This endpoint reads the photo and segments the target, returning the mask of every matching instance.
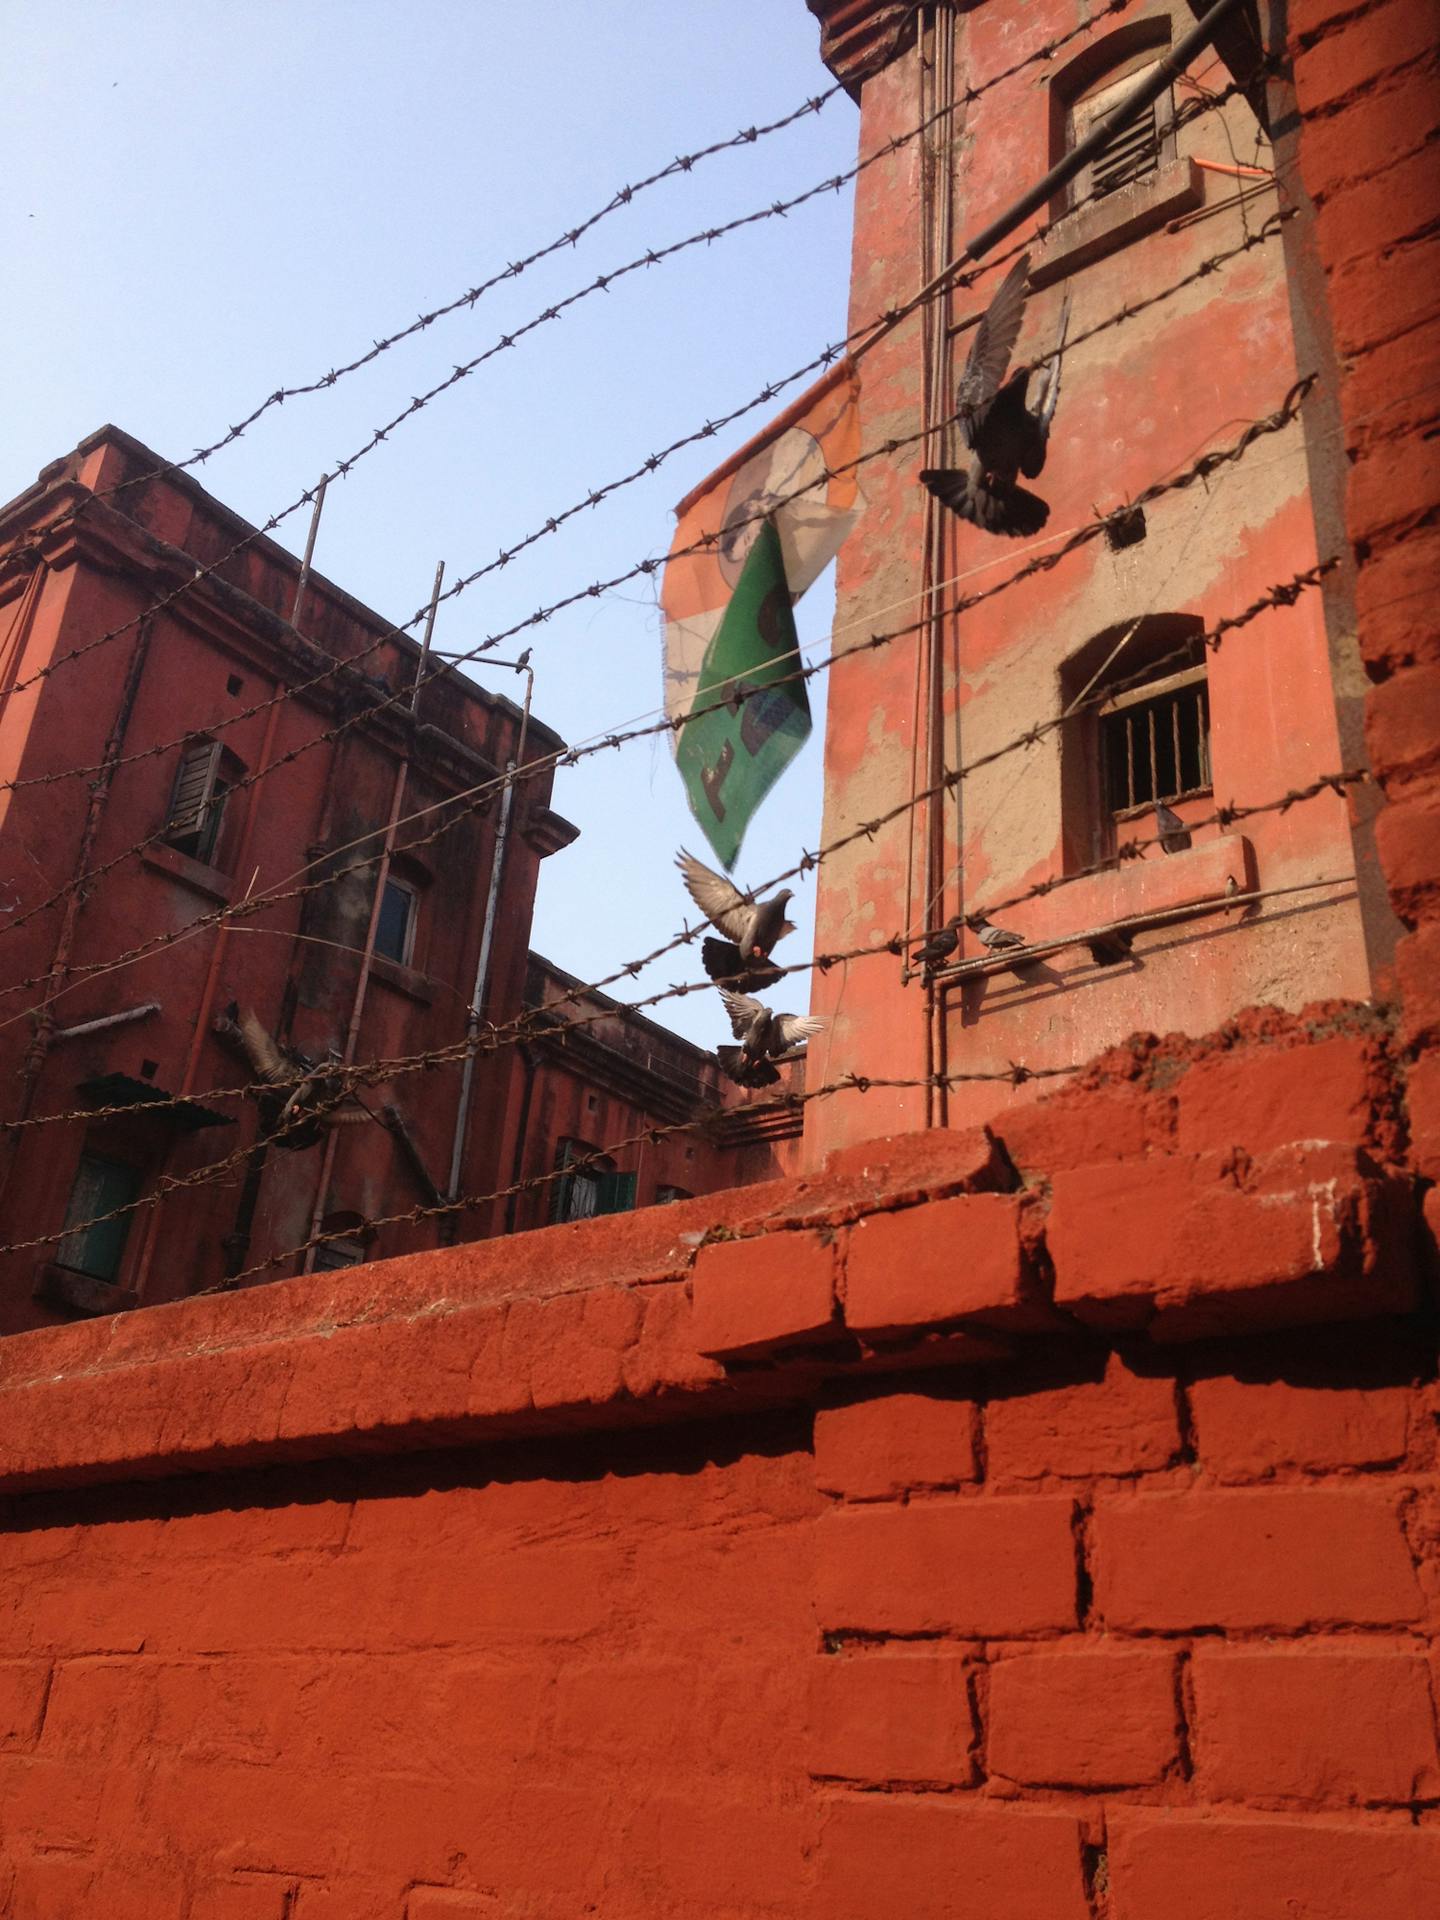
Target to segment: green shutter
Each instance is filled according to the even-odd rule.
[[[609,1172],[599,1175],[597,1214],[611,1214],[635,1209],[637,1177],[635,1172]]]

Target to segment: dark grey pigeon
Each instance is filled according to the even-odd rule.
[[[1178,815],[1162,802],[1156,801],[1155,806],[1156,827],[1162,848],[1168,855],[1191,848],[1192,840],[1191,835]]]
[[[1029,370],[1020,370],[1006,383],[1005,376],[1022,321],[1028,282],[1029,254],[1024,255],[1012,266],[979,323],[956,395],[960,432],[973,457],[967,468],[923,470],[919,480],[947,507],[986,532],[1019,537],[1033,535],[1044,526],[1050,509],[1045,501],[1016,483],[1017,472],[1036,478],[1044,467],[1051,424],[1058,400],[1061,361],[1069,320],[1069,294],[1062,307],[1059,336],[1053,355],[1041,372],[1035,407],[1028,405]]]
[[[822,1031],[827,1023],[822,1018],[784,1013],[776,1014],[754,998],[723,987],[719,988],[738,1047],[720,1047],[715,1050],[722,1069],[741,1086],[761,1086],[774,1083],[779,1077],[772,1062],[798,1057],[801,1042]]]
[[[928,935],[925,941],[911,956],[911,966],[938,965],[953,955],[959,945],[958,918],[948,922],[944,928]]]
[[[782,977],[782,970],[769,962],[770,951],[781,938],[795,930],[784,914],[793,891],[785,888],[758,902],[682,849],[675,859],[691,898],[704,916],[726,938],[719,940],[708,938],[701,944],[702,961],[710,978],[743,991],[765,987]]]

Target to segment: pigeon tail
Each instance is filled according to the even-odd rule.
[[[742,992],[752,992],[771,985],[783,977],[783,970],[767,959],[746,961],[738,945],[730,941],[708,937],[701,942],[701,956],[704,969],[711,980]]]
[[[1017,484],[991,479],[987,484],[974,481],[969,471],[957,469],[926,469],[919,474],[920,481],[943,505],[984,531],[1015,537],[1026,537],[1041,531],[1049,516],[1049,503]]]
[[[744,1087],[762,1087],[777,1083],[781,1076],[767,1060],[748,1057],[742,1047],[723,1045],[716,1048],[716,1056],[721,1068],[732,1081]]]

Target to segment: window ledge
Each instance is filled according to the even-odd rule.
[[[1155,172],[1061,218],[1053,225],[1030,270],[1030,286],[1040,287],[1072,274],[1205,203],[1205,186],[1202,172],[1190,158],[1178,158],[1162,164]]]
[[[411,967],[402,965],[376,952],[371,961],[372,977],[425,1007],[432,1003],[434,988],[432,981],[423,973]]]
[[[137,1295],[119,1285],[54,1263],[47,1263],[39,1268],[33,1292],[35,1298],[56,1310],[97,1317],[134,1309],[138,1306]]]
[[[229,904],[234,896],[234,883],[231,876],[172,847],[158,843],[141,849],[142,862],[154,870],[220,904]]]

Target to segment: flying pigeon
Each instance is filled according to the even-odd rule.
[[[1021,325],[1027,292],[1029,253],[1014,263],[980,321],[956,395],[961,436],[973,456],[968,468],[922,470],[919,479],[944,505],[987,532],[1011,536],[1029,536],[1041,530],[1049,515],[1047,502],[1015,483],[1017,471],[1033,479],[1044,468],[1050,428],[1058,401],[1061,360],[1069,321],[1069,294],[1063,304],[1056,350],[1043,369],[1035,409],[1026,404],[1030,370],[1023,369],[1002,385]]]
[[[1167,854],[1173,854],[1190,848],[1192,844],[1191,835],[1178,815],[1162,802],[1156,801],[1155,806],[1155,821],[1162,849]]]
[[[1030,943],[1017,933],[992,926],[983,915],[971,915],[966,923],[989,951],[994,952],[1014,948],[1023,948]]]
[[[725,938],[703,940],[701,948],[702,961],[710,978],[745,991],[766,987],[782,977],[782,971],[767,958],[775,943],[796,929],[785,917],[785,907],[794,894],[787,888],[757,902],[682,849],[676,858],[687,890],[697,907]]]
[[[320,1067],[298,1049],[280,1046],[250,1009],[241,1010],[233,1000],[214,1022],[215,1034],[243,1052],[257,1079],[273,1091],[258,1096],[264,1133],[288,1150],[300,1150],[315,1144],[323,1135],[323,1117],[310,1114],[311,1108],[335,1103],[342,1085],[330,1070],[340,1063],[333,1050],[325,1067]]]
[[[719,990],[731,1022],[732,1031],[740,1046],[716,1048],[717,1059],[728,1076],[742,1086],[762,1086],[772,1084],[780,1078],[772,1062],[798,1057],[800,1042],[823,1030],[826,1022],[820,1017],[773,1013],[758,1000],[722,986]]]
[[[911,966],[924,966],[941,964],[955,953],[959,943],[958,922],[957,918],[947,923],[945,927],[928,935],[925,941],[911,956]]]

